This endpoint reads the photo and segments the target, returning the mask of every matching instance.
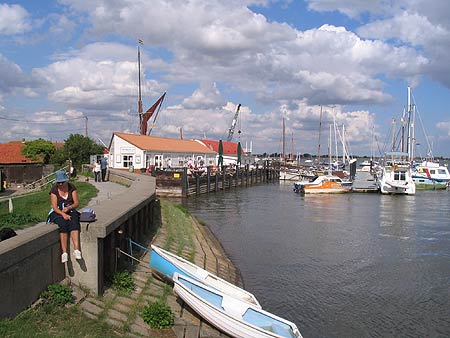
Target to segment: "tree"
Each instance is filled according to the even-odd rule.
[[[104,147],[96,143],[89,138],[79,134],[71,134],[67,140],[65,140],[64,149],[64,153],[72,160],[74,167],[80,167],[84,163],[90,163],[90,155],[101,154],[103,153]]]
[[[51,142],[41,138],[31,141],[25,142],[25,145],[22,149],[22,154],[31,159],[35,161],[40,158],[42,159],[45,164],[48,164],[52,155],[55,153],[56,149],[55,145]]]

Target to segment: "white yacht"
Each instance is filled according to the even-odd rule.
[[[408,160],[408,153],[402,152],[388,152],[385,157],[384,162],[381,167],[381,171],[377,175],[377,184],[378,188],[382,194],[394,194],[415,195],[416,187],[412,177],[411,165]]]

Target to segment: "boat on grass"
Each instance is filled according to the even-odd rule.
[[[151,268],[168,281],[173,282],[173,277],[175,273],[189,277],[199,281],[227,295],[251,304],[257,308],[261,308],[261,307],[255,296],[249,292],[235,285],[228,282],[223,279],[192,263],[183,258],[165,250],[155,245],[151,245],[151,251],[149,264]]]
[[[339,177],[335,175],[321,175],[323,176],[318,176],[312,181],[301,181],[294,183],[294,192],[298,193],[309,194],[327,194],[346,193],[351,191],[352,187],[352,183],[344,181]]]
[[[197,313],[203,318],[217,328],[232,337],[241,338],[297,338],[302,337],[297,327],[294,323],[263,310],[251,304],[225,294],[198,281],[174,272],[173,280],[174,282],[174,292]]]

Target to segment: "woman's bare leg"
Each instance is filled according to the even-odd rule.
[[[61,231],[60,236],[60,240],[61,248],[63,253],[67,253],[67,249],[68,235],[67,233],[62,233]]]
[[[75,250],[80,250],[80,244],[79,237],[80,231],[78,230],[72,230],[70,234],[73,243],[74,249]]]

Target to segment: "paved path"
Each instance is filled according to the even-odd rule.
[[[133,275],[137,287],[132,294],[128,296],[120,295],[111,289],[107,290],[103,297],[93,297],[85,294],[81,289],[74,287],[74,293],[84,312],[90,318],[104,320],[111,325],[129,332],[128,337],[157,337],[180,338],[219,337],[228,337],[204,321],[175,295],[172,290],[172,286],[161,281],[152,275],[151,271],[146,265],[138,265]],[[242,285],[240,276],[232,263],[226,256],[220,244],[206,227],[194,221],[195,260],[196,264],[237,285]],[[139,317],[143,309],[149,302],[157,300],[161,297],[167,297],[167,303],[176,315],[174,328],[169,330],[153,330]],[[98,197],[89,205],[94,209],[96,204],[105,199],[113,198],[127,188],[111,182],[93,183],[99,190]],[[152,243],[165,248],[167,237],[166,229],[162,225]],[[192,250],[185,250],[182,255],[187,259],[191,258]],[[150,261],[147,253],[140,259],[145,262]],[[178,243],[173,243],[173,247],[168,250],[176,252]],[[151,243],[147,243],[148,248]]]

